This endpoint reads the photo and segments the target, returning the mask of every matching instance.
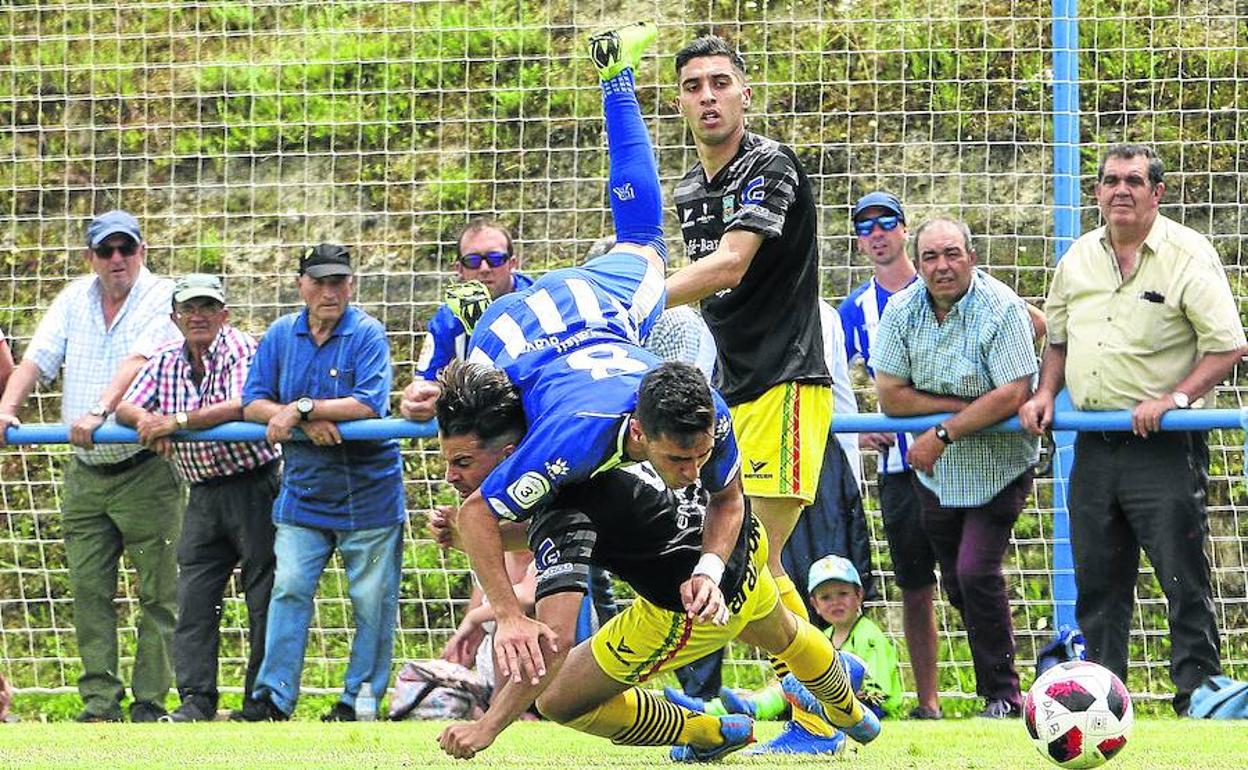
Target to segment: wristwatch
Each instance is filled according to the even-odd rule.
[[[181,411],[175,413],[174,417],[177,427],[181,430],[187,428],[189,423],[188,413]]]
[[[311,398],[306,396],[298,399],[295,403],[296,410],[299,414],[302,421],[308,421],[314,408],[314,403]]]
[[[955,441],[949,434],[945,426],[939,423],[933,427],[936,437],[946,445],[951,445]]]
[[[102,418],[107,418],[109,414],[109,411],[103,403],[97,403],[88,411],[89,415]]]
[[[1175,405],[1178,409],[1188,409],[1190,406],[1190,399],[1188,395],[1180,391],[1175,391],[1170,395]]]

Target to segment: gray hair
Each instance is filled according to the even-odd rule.
[[[938,223],[946,223],[955,227],[961,234],[965,250],[969,253],[974,253],[972,236],[969,226],[962,220],[950,217],[935,217],[922,223],[914,232],[910,240],[911,255],[917,263],[919,257],[918,244],[922,235],[929,226]]]

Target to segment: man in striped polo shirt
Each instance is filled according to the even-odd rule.
[[[171,435],[180,430],[200,430],[243,418],[241,393],[257,344],[252,337],[228,324],[229,312],[219,277],[191,273],[176,280],[172,297],[172,318],[186,338],[160,348],[138,374],[117,410],[118,421],[137,428],[141,444],[172,459],[191,487],[182,533],[178,546],[178,618],[174,639],[173,655],[181,706],[164,719],[176,722],[212,720],[218,707],[217,660],[223,591],[235,565],[240,565],[248,610],[250,652],[246,674],[246,692],[250,695],[263,655],[268,604],[274,578],[274,527],[271,517],[272,504],[280,483],[279,450],[265,441],[171,443]]]

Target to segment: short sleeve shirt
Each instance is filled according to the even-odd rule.
[[[1084,235],[1075,242],[1057,266],[1045,306],[1049,341],[1066,347],[1065,380],[1076,408],[1090,410],[1130,409],[1142,401],[1167,395],[1191,370],[1200,355],[1240,349],[1247,343],[1237,306],[1218,253],[1204,236],[1159,214],[1141,248],[1136,269],[1129,278],[1122,278],[1104,226]]]
[[[687,256],[693,262],[715,251],[725,233],[739,229],[761,235],[763,242],[738,286],[703,299],[701,309],[718,347],[716,384],[731,406],[754,400],[778,383],[797,381],[829,384],[817,305],[819,287],[816,209],[810,182],[791,148],[747,131],[736,156],[709,181],[700,162],[681,179],[675,190],[676,209]]]
[[[181,334],[170,318],[173,281],[156,276],[143,267],[111,324],[105,327],[99,280],[94,274],[76,279],[59,293],[38,325],[22,359],[36,365],[41,380],[45,384],[55,379],[63,366],[61,422],[70,424],[89,412],[109,384],[123,360],[132,355],[151,356],[165,343],[181,339]],[[139,452],[139,444],[97,444],[91,451],[75,447],[75,455],[85,463],[95,465],[119,462]]]
[[[918,281],[892,298],[881,319],[873,356],[875,370],[912,383],[920,391],[972,400],[1010,382],[1035,375],[1038,369],[1034,349],[1033,332],[1024,303],[1011,289],[977,268],[967,294],[938,322],[925,285]],[[1037,439],[1024,433],[980,432],[960,438],[945,449],[932,474],[917,473],[917,478],[937,495],[942,505],[949,507],[971,507],[983,505],[1035,463],[1038,451]]]

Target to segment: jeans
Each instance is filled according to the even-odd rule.
[[[291,714],[297,701],[309,627],[314,612],[314,595],[323,570],[336,548],[345,566],[355,628],[341,702],[353,707],[361,682],[369,681],[375,697],[380,699],[388,687],[396,622],[402,546],[402,525],[354,531],[322,529],[279,523],[275,540],[276,572],[269,608],[264,657],[252,696],[257,699],[267,698],[284,713]]]

